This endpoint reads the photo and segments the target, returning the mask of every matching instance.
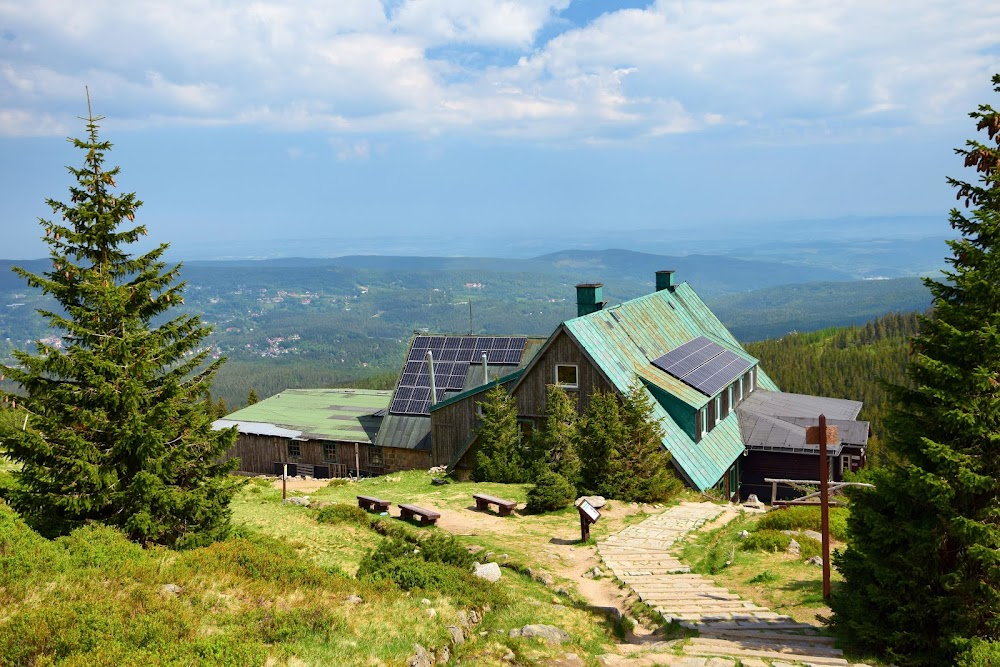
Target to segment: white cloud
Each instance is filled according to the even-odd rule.
[[[1000,68],[1000,4],[969,0],[813,0],[659,0],[646,9],[612,11],[539,45],[537,38],[569,0],[403,0],[387,16],[380,0],[225,2],[221,0],[136,0],[125,5],[112,1],[38,0],[28,3],[0,0],[0,26],[8,38],[0,41],[0,134],[66,134],[66,121],[81,114],[83,86],[89,83],[97,111],[119,123],[134,126],[176,123],[251,124],[284,131],[321,130],[336,135],[481,133],[534,140],[620,141],[733,125],[760,136],[808,138],[815,131],[851,133],[961,121],[988,88],[989,75]]]

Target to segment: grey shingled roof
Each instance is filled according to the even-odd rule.
[[[838,426],[840,442],[831,444],[830,455],[839,455],[844,444],[864,446],[868,442],[869,422],[855,420],[862,406],[860,402],[841,399],[759,390],[750,394],[736,409],[742,438],[746,447],[752,450],[793,452],[818,454],[818,445],[806,445],[806,427],[818,425],[818,415],[826,414],[828,426]]]

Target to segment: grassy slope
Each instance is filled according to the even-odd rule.
[[[462,605],[450,595],[418,590],[406,593],[390,585],[365,584],[352,577],[363,554],[383,538],[368,527],[318,524],[315,510],[282,504],[279,490],[252,481],[233,505],[237,536],[211,547],[184,552],[137,548],[113,530],[94,526],[55,541],[46,541],[25,527],[8,507],[0,503],[0,665],[289,664],[392,665],[405,663],[417,642],[431,649],[449,644],[448,626],[457,624]],[[503,665],[502,656],[513,650],[520,664],[543,664],[564,652],[574,652],[592,661],[614,641],[611,625],[571,594],[560,595],[520,572],[539,565],[539,551],[555,534],[572,535],[577,528],[575,512],[539,517],[483,517],[504,527],[501,536],[482,531],[459,539],[510,556],[497,559],[505,566],[500,584],[480,584],[499,600],[477,628],[466,632],[467,641],[454,651],[464,664]],[[361,492],[455,509],[471,506],[472,484],[432,487],[425,472],[363,481],[361,487],[330,487],[312,495],[313,499],[350,502]],[[561,647],[550,647],[541,641],[508,638],[508,630],[530,623],[548,623],[567,630],[574,639]],[[525,488],[475,484],[475,489],[524,500]],[[412,526],[406,529],[425,534],[442,529]],[[431,618],[422,599],[427,598],[438,614]],[[358,594],[365,601],[354,606],[346,598]],[[178,594],[163,588],[169,584],[181,587]],[[408,525],[390,518],[393,525]]]

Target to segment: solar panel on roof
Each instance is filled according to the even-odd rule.
[[[753,363],[713,342],[700,336],[659,357],[653,361],[654,365],[676,377],[707,396],[713,396],[751,367]]]

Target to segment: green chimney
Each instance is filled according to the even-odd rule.
[[[603,283],[576,284],[578,313],[578,317],[590,314],[598,311],[603,308],[602,293]]]
[[[675,284],[675,271],[671,270],[661,270],[656,272],[656,291],[660,291],[666,289],[673,291]]]

